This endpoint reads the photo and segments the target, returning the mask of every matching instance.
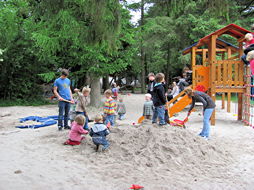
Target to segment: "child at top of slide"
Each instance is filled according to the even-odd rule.
[[[71,129],[69,133],[69,139],[63,144],[68,145],[79,145],[84,138],[83,136],[82,138],[82,134],[88,134],[88,131],[83,129],[83,126],[85,122],[85,117],[82,115],[80,114],[76,116],[74,122],[72,122],[71,127]]]
[[[250,51],[247,55],[247,61],[251,62],[250,63],[251,74],[254,75],[254,50]]]
[[[253,34],[249,33],[248,33],[245,35],[246,43],[244,47],[243,46],[244,50],[244,54],[241,58],[243,62],[247,65],[249,65],[249,61],[247,59],[247,55],[250,51],[254,50],[254,39]]]

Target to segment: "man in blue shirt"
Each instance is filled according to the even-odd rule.
[[[70,129],[70,127],[68,125],[68,119],[70,107],[70,102],[74,102],[73,100],[72,93],[70,87],[70,80],[66,77],[68,77],[69,73],[67,69],[63,69],[60,77],[54,81],[54,93],[58,99],[59,101],[59,105],[58,103],[59,108],[58,127],[59,130],[62,130],[63,126],[63,122],[62,121],[64,116],[64,129]]]

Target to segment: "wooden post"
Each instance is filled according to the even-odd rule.
[[[243,112],[243,95],[242,93],[238,93],[238,120],[242,121],[240,120],[242,120]],[[243,44],[241,41],[239,44],[239,58],[241,61],[241,57],[243,54]],[[239,73],[235,73],[236,76],[236,74],[240,74],[244,75],[244,67],[239,67],[243,70]],[[240,76],[238,80],[240,80],[241,77]],[[240,85],[239,82],[238,84]]]
[[[225,109],[225,93],[222,93],[222,109]]]
[[[249,105],[250,105],[250,97],[248,96],[246,96],[246,101],[245,101],[246,103],[245,108],[245,112],[248,112],[246,113],[245,113],[245,117],[247,122],[250,122],[250,115],[247,113],[250,113],[250,109],[251,109]],[[251,93],[251,87],[247,86],[246,89],[246,93],[247,95]],[[251,84],[251,78],[249,77],[247,77],[246,82],[246,84]],[[247,67],[246,70],[246,74],[249,75],[250,73],[250,67]]]
[[[207,65],[205,65],[207,56],[206,57],[207,51],[208,50],[204,49],[202,51],[202,65],[205,66]]]
[[[229,91],[227,94],[227,112],[230,113],[231,107],[231,94]]]
[[[216,43],[217,35],[212,35],[210,41],[208,45],[208,56],[210,68],[210,83],[209,81],[210,89],[210,95],[213,101],[216,102],[216,90],[215,86],[216,72]],[[214,111],[211,117],[211,125],[215,125],[215,111]]]
[[[196,47],[192,47],[191,52],[191,58],[192,72],[192,83],[193,87],[195,87],[197,82],[196,79],[197,81],[196,76]]]

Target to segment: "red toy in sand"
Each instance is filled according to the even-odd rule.
[[[185,124],[188,120],[188,117],[186,117],[183,121],[181,120],[175,119],[172,121],[170,121],[170,125],[174,126],[178,126],[181,127],[186,128]]]
[[[128,189],[140,190],[144,188],[143,186],[133,184],[132,187],[131,187]]]

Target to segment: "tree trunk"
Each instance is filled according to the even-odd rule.
[[[103,89],[104,91],[110,88],[109,85],[110,87],[109,82],[109,77],[107,74],[104,78],[103,76]]]
[[[170,70],[170,46],[168,42],[167,51],[167,60],[166,71],[165,75],[166,73],[166,78],[165,76],[166,80],[166,89],[168,89],[169,83],[170,73],[171,75]]]
[[[144,28],[143,30],[144,20],[144,0],[141,0],[141,45],[140,43],[141,47],[140,49],[141,51],[141,82],[140,80],[141,86],[141,93],[145,93],[145,67],[144,69],[145,63],[145,54],[143,44],[143,32]]]
[[[101,92],[100,77],[96,77],[94,76],[92,77],[91,78],[91,106],[98,107],[102,106],[101,105]]]

